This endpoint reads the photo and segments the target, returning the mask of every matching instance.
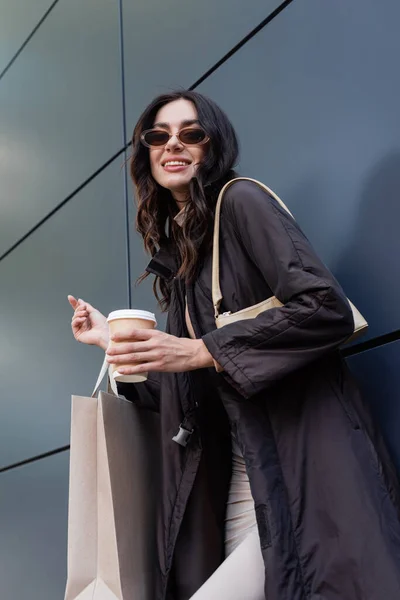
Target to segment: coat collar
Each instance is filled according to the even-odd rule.
[[[152,258],[152,259],[146,268],[146,271],[167,280],[173,278],[176,274],[178,270],[177,257],[170,245],[164,244],[157,252]]]
[[[176,253],[173,249],[170,241],[163,243],[146,268],[146,271],[150,273],[168,280],[174,277],[178,271],[178,267]],[[184,222],[187,208],[187,204],[174,216],[174,220],[181,228]]]

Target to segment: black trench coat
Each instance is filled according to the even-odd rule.
[[[147,270],[170,280],[173,292],[166,331],[177,336],[188,336],[184,316],[185,293],[194,330],[225,371],[219,375],[212,368],[189,373],[153,374],[145,384],[120,384],[121,393],[146,408],[160,410],[162,427],[163,487],[158,541],[159,569],[157,600],[188,600],[224,559],[224,519],[231,468],[230,429],[235,431],[244,456],[254,501],[265,569],[265,598],[269,600],[400,600],[400,496],[396,474],[389,457],[338,349],[353,331],[352,313],[341,287],[317,256],[296,223],[270,196],[252,182],[239,181],[226,192],[221,215],[221,286],[224,296],[223,310],[236,311],[276,295],[285,305],[265,312],[255,319],[234,323],[216,331],[211,296],[211,254],[204,259],[197,280],[187,289],[174,275],[176,268],[173,252],[163,249],[152,260]],[[195,429],[186,448],[172,440],[181,423]]]

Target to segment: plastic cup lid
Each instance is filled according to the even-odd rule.
[[[140,319],[153,321],[157,326],[157,322],[154,314],[148,311],[141,310],[137,309],[123,309],[121,310],[112,311],[108,316],[107,321],[109,322],[113,320],[120,319]]]

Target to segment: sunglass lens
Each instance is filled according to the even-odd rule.
[[[151,146],[160,146],[164,145],[168,142],[169,138],[169,134],[165,131],[159,130],[153,130],[145,133],[144,138],[145,143]]]
[[[192,129],[185,129],[180,132],[180,138],[183,143],[191,145],[200,144],[205,141],[206,135],[205,130],[198,128],[194,128]]]

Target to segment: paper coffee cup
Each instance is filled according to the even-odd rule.
[[[128,327],[134,327],[138,329],[153,329],[156,327],[157,323],[155,316],[153,313],[147,311],[135,309],[124,309],[114,311],[109,314],[107,320],[109,327],[110,334],[120,333],[124,333]],[[118,372],[118,367],[121,368],[123,366],[114,364],[110,366],[114,380],[121,382],[131,382],[136,383],[145,381],[147,379],[148,373],[146,372],[138,374],[122,374]],[[111,348],[113,344],[111,340],[110,344]],[[125,365],[129,366],[133,365]]]

